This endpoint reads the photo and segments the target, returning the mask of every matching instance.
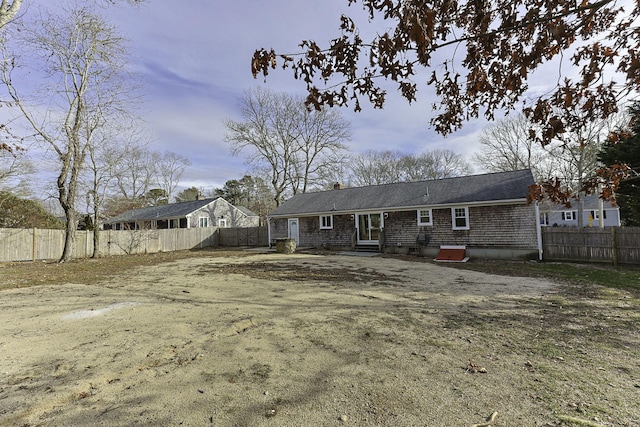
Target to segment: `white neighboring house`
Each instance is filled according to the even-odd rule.
[[[221,197],[205,199],[201,197],[197,200],[129,210],[117,216],[104,221],[104,228],[118,230],[157,229],[211,227],[231,228],[254,227],[259,226],[259,216],[244,207],[234,206]]]
[[[579,200],[571,199],[571,207],[567,207],[561,204],[542,203],[540,206],[540,222],[542,226],[563,226],[578,227],[578,216],[582,209],[583,227],[600,227],[600,216],[602,210],[603,222],[603,226],[607,227],[614,226],[618,227],[621,225],[619,207],[615,206],[609,201],[601,201],[598,195],[588,195]]]

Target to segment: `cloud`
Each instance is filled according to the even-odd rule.
[[[325,46],[331,38],[339,36],[339,20],[342,13],[357,17],[360,23],[367,23],[366,13],[359,5],[348,7],[345,0],[302,1],[298,0],[240,0],[228,1],[190,0],[186,2],[153,1],[137,7],[120,6],[107,8],[103,11],[129,41],[131,59],[127,67],[140,75],[148,99],[139,109],[152,137],[152,150],[170,151],[186,156],[192,163],[183,176],[183,187],[194,186],[208,188],[220,187],[228,180],[240,178],[248,171],[243,158],[231,156],[228,144],[224,140],[226,118],[239,119],[238,101],[245,90],[262,85],[274,91],[284,91],[294,94],[304,94],[304,83],[294,79],[290,70],[274,70],[265,82],[262,78],[254,79],[250,72],[250,59],[255,49],[262,47],[288,53],[297,51],[299,42],[309,38]],[[416,154],[435,148],[448,148],[467,156],[477,148],[477,133],[482,121],[466,124],[463,130],[445,139],[428,126],[433,101],[427,91],[418,93],[419,101],[409,105],[394,87],[389,86],[386,108],[377,111],[363,100],[363,111],[355,114],[350,106],[341,110],[346,119],[351,120],[353,139],[346,144],[355,153],[371,150],[396,150],[409,154]],[[366,26],[361,29],[364,38],[387,28],[378,22],[379,26]]]

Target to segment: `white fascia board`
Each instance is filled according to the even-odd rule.
[[[467,206],[468,207],[505,205],[522,204],[527,202],[526,198],[519,199],[515,199],[494,201],[468,202],[462,202],[443,204],[438,204],[434,205],[424,204],[412,206],[394,207],[386,207],[372,208],[353,210],[314,212],[302,212],[296,213],[271,215],[270,218],[277,218],[302,217],[324,215],[333,215],[350,214],[367,213],[390,212],[410,211],[420,209],[433,209],[459,207]]]

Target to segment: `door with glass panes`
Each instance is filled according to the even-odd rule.
[[[382,226],[382,214],[378,213],[369,213],[365,214],[358,214],[357,226],[358,228],[358,244],[378,244],[380,233]]]

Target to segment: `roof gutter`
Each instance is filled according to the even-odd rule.
[[[355,212],[369,212],[392,211],[407,211],[427,208],[431,209],[436,208],[443,208],[463,206],[486,206],[507,205],[517,203],[526,203],[528,199],[524,198],[514,199],[494,201],[462,202],[450,203],[431,205],[426,204],[409,206],[395,207],[387,207],[367,208],[347,210],[337,210],[333,209],[328,211],[294,212],[282,214],[272,214],[269,218],[285,218],[290,217],[293,215],[300,216],[329,215],[352,214]]]

